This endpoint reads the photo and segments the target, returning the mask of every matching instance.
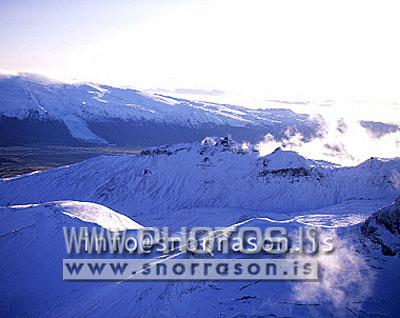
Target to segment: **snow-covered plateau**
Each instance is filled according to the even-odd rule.
[[[1,248],[0,277],[0,316],[20,316],[64,317],[81,316],[186,317],[190,316],[213,317],[400,317],[400,231],[399,182],[400,158],[386,159],[372,158],[354,167],[344,167],[324,161],[308,159],[294,152],[277,149],[264,157],[252,146],[226,138],[208,138],[202,141],[149,148],[136,155],[100,156],[75,164],[47,171],[0,180],[0,236]],[[62,280],[62,259],[66,257],[63,226],[125,227],[134,231],[142,227],[165,226],[175,229],[184,226],[238,227],[248,225],[264,228],[272,223],[291,230],[305,225],[317,227],[334,238],[335,252],[320,257],[321,277],[319,281],[302,282],[294,281],[216,281],[192,282],[178,281],[156,282],[67,282]]]

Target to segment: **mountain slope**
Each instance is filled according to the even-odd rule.
[[[400,197],[398,197],[391,205],[380,209],[365,221],[363,228],[363,233],[370,241],[381,249],[383,254],[393,256],[400,253]]]
[[[102,156],[90,159],[81,163],[55,169],[51,171],[0,180],[0,205],[7,205],[36,203],[48,201],[67,200],[88,201],[103,204],[131,216],[136,216],[141,220],[154,213],[164,220],[168,219],[168,211],[198,208],[234,208],[252,213],[260,213],[264,211],[282,213],[297,213],[352,201],[368,201],[391,202],[400,192],[392,180],[392,176],[400,170],[400,159],[385,160],[373,158],[355,167],[340,167],[326,162],[307,159],[293,152],[286,152],[279,149],[264,157],[260,157],[256,150],[235,142],[227,138],[219,139],[209,138],[200,143],[182,144],[152,148],[144,151],[139,155]]]
[[[136,90],[117,88],[103,85],[87,84],[68,84],[57,82],[32,74],[21,74],[17,76],[0,76],[0,145],[28,144],[32,143],[59,144],[108,143],[121,145],[144,146],[193,141],[209,136],[230,134],[239,140],[258,141],[266,134],[270,133],[279,139],[289,127],[294,131],[301,131],[306,137],[311,137],[318,131],[319,125],[306,115],[297,114],[287,109],[250,110],[243,107],[205,102],[196,102],[167,96],[146,94]]]
[[[138,229],[142,226],[127,217],[105,207],[91,203],[70,201],[62,202],[47,202],[43,204],[7,207],[0,207],[0,232],[1,252],[0,277],[2,282],[0,286],[0,316],[4,317],[39,316],[46,316],[42,313],[50,308],[57,308],[65,297],[76,300],[94,291],[102,284],[87,284],[83,283],[69,284],[62,280],[62,259],[68,256],[65,247],[63,227],[99,227],[99,223],[106,228],[123,228]]]
[[[329,226],[325,233],[335,237],[335,253],[318,257],[323,278],[319,281],[306,282],[286,281],[281,282],[259,281],[242,281],[226,282],[222,281],[192,282],[176,281],[154,282],[67,282],[62,280],[62,259],[67,257],[62,226],[94,226],[79,219],[69,217],[64,207],[73,205],[89,211],[87,204],[69,201],[61,203],[52,202],[34,206],[0,208],[0,238],[2,246],[0,253],[2,260],[0,267],[0,315],[7,316],[63,317],[80,316],[94,317],[105,316],[124,316],[147,317],[157,316],[172,317],[202,316],[249,317],[267,316],[276,317],[350,317],[354,316],[369,317],[395,317],[399,309],[398,297],[400,293],[399,259],[372,254],[366,251],[358,240],[359,225],[350,217],[306,215],[280,222],[265,218],[252,219],[236,224],[225,223],[226,227],[256,226],[262,230],[271,225],[285,227],[289,233],[295,233],[305,222],[309,226]],[[116,212],[110,211],[110,221],[115,221]],[[332,226],[338,218],[342,218],[341,225]],[[211,209],[215,215],[219,212]],[[390,278],[390,289],[387,282]]]

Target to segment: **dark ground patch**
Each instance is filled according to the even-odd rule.
[[[26,146],[14,146],[10,147],[0,147],[0,178],[4,178],[28,173],[39,170],[42,171],[61,166],[79,162],[99,155],[110,154],[130,154],[139,153],[141,149],[112,147],[79,147],[57,146],[34,146],[30,147]]]

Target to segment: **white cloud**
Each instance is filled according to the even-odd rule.
[[[259,144],[259,148],[262,155],[268,154],[278,146],[288,150],[293,150],[309,158],[325,160],[344,165],[354,165],[366,160],[371,157],[391,158],[400,156],[400,130],[385,134],[379,137],[375,137],[366,129],[359,124],[361,120],[383,121],[384,123],[393,122],[400,127],[399,108],[388,106],[372,107],[367,104],[362,103],[360,104],[351,104],[355,107],[342,107],[335,104],[335,106],[314,108],[311,112],[314,119],[319,122],[321,126],[320,135],[311,140],[306,140],[300,133],[288,131],[285,139],[280,141],[276,140],[270,135],[265,136],[264,141]],[[365,106],[364,111],[358,106]]]

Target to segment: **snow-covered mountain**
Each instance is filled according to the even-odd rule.
[[[386,159],[372,158],[355,167],[342,167],[323,161],[307,159],[294,152],[279,149],[264,157],[260,157],[256,149],[245,144],[237,143],[226,137],[221,139],[207,138],[201,142],[151,148],[137,155],[101,156],[76,164],[40,173],[32,174],[0,181],[0,205],[25,204],[64,200],[90,201],[105,205],[129,216],[135,216],[143,225],[152,216],[168,223],[168,213],[198,208],[234,208],[238,210],[236,218],[245,210],[249,213],[275,212],[280,213],[297,213],[353,202],[367,202],[371,204],[369,212],[393,201],[400,191],[396,186],[393,176],[400,171],[400,159]],[[162,210],[165,214],[160,216]]]
[[[229,138],[208,138],[200,142],[150,148],[137,155],[101,156],[76,164],[38,173],[0,180],[0,258],[0,316],[7,316],[121,316],[152,317],[161,315],[167,317],[207,316],[242,317],[354,317],[396,317],[399,311],[400,279],[399,258],[382,254],[379,242],[369,236],[389,231],[398,239],[398,201],[388,209],[382,209],[364,223],[366,218],[381,207],[390,204],[400,193],[394,178],[400,170],[400,159],[383,159],[373,158],[355,167],[342,167],[328,162],[304,158],[296,153],[279,149],[263,157],[250,145],[235,142]],[[315,226],[335,238],[335,252],[318,258],[321,269],[322,280],[314,282],[266,282],[260,281],[210,282],[66,282],[62,280],[62,259],[67,257],[62,226],[101,226],[107,228],[127,227],[134,230],[144,226],[170,226],[173,230],[183,226],[218,226],[239,228],[244,225],[256,226],[262,229],[268,226],[282,226],[292,232],[304,225]],[[379,248],[368,248],[369,243]]]
[[[298,131],[309,138],[317,133],[319,124],[311,120],[308,115],[299,114],[287,109],[250,110],[244,107],[206,102],[198,102],[154,94],[148,94],[132,89],[118,88],[90,83],[84,84],[69,84],[52,81],[41,76],[30,74],[21,74],[17,76],[4,75],[0,76],[0,145],[29,144],[33,143],[46,144],[60,144],[64,145],[89,143],[143,146],[195,141],[209,136],[230,134],[237,139],[255,142],[261,140],[265,134],[270,133],[278,139],[284,136],[284,132],[289,128],[293,131]]]

